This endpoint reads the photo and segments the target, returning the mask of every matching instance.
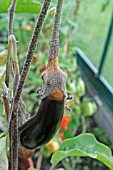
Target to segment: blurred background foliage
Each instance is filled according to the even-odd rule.
[[[61,26],[59,32],[60,44],[59,63],[62,69],[66,72],[67,76],[67,93],[70,95],[74,95],[74,99],[68,102],[68,107],[73,111],[66,110],[61,124],[60,129],[54,140],[60,143],[67,138],[77,135],[82,132],[91,132],[102,142],[113,148],[105,135],[97,126],[94,120],[88,116],[91,116],[95,113],[97,109],[96,105],[92,99],[87,98],[86,94],[87,90],[79,72],[75,58],[72,56],[75,56],[75,47],[80,47],[98,69],[104,46],[107,36],[112,11],[113,1],[107,0],[74,0],[70,2],[69,0],[65,0],[64,4],[63,11]],[[37,101],[36,96],[36,90],[38,86],[42,84],[41,76],[42,72],[46,69],[50,38],[51,34],[54,16],[54,11],[47,16],[41,33],[39,38],[30,69],[23,91],[23,96],[26,106],[26,110],[33,115],[37,111],[40,101]],[[14,34],[18,42],[18,55],[20,68],[20,72],[21,72],[26,55],[29,43],[38,15],[30,12],[28,13],[15,13],[14,28]],[[7,31],[8,23],[8,17],[7,13],[0,13],[0,52],[7,49],[7,45],[8,29]],[[62,163],[68,170],[68,163],[71,162],[70,166],[80,170],[80,165],[91,164],[93,169],[92,170],[98,169],[99,170],[103,169],[107,170],[108,169],[101,164],[96,161],[92,164],[92,162],[85,159],[76,158],[69,160],[68,158]],[[107,59],[106,64],[104,68],[103,74],[108,81],[113,87],[113,81],[112,77],[113,71],[112,66],[113,62],[112,57],[113,50],[112,45],[110,45]],[[1,120],[2,119],[1,131],[4,131],[5,127],[5,123],[3,114],[3,109],[4,108],[0,107],[0,115],[2,115]],[[49,157],[53,151],[49,150],[49,146],[43,148],[43,154],[47,157]],[[56,5],[56,1],[52,0],[51,7],[53,7]],[[89,170],[90,166],[85,165],[83,170]],[[43,2],[43,0],[37,1],[34,2]],[[78,6],[75,4],[78,3]],[[113,36],[112,39],[113,42]]]

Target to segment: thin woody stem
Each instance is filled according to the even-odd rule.
[[[14,118],[13,116],[13,125],[14,133],[13,136],[14,134],[13,139],[13,170],[18,170],[18,110],[14,115],[13,113]]]
[[[14,13],[16,5],[16,0],[13,0],[13,2],[11,6],[10,7],[8,13],[9,11],[9,31],[8,29],[9,33],[9,36],[13,34],[13,25]]]
[[[13,56],[14,66],[14,70],[16,75],[19,75],[19,68],[17,54],[17,49],[16,40],[14,35],[10,36],[12,37],[13,49]]]
[[[12,142],[13,146],[13,170],[17,170],[18,168],[18,145],[17,147],[18,141],[18,112],[17,110],[14,114],[13,112],[12,119],[13,121],[11,123],[11,128],[12,126],[14,130],[13,131],[13,142],[12,140],[13,144]],[[15,95],[15,93],[17,86],[19,78],[19,68],[17,54],[17,49],[16,40],[14,35],[11,35],[10,37],[12,41],[13,49],[13,53],[14,69],[14,78],[13,91],[13,95]]]
[[[32,58],[33,58],[33,52],[35,51],[37,40],[41,30],[43,23],[47,13],[47,11],[49,7],[51,0],[45,0],[41,11],[39,17],[38,21],[37,21],[33,36],[32,35],[31,41],[29,45],[28,51],[25,62],[23,68],[19,81],[15,95],[14,100],[15,109],[16,108],[18,107],[18,103],[21,95],[22,89],[23,86],[28,72]]]
[[[14,13],[16,5],[16,0],[13,0],[8,12],[9,14],[9,20],[8,37],[9,41],[8,42],[8,55],[6,63],[6,77],[5,81],[8,88],[9,87],[11,95],[10,96],[12,100],[13,94],[13,84],[11,83],[12,81],[12,64],[14,63],[11,63],[11,58],[13,58],[14,52],[15,49],[17,52],[17,48],[16,50],[15,47],[12,41],[12,37],[11,37],[13,33],[13,25]],[[10,138],[9,147],[9,170],[14,169],[12,170],[17,170],[18,168],[18,147],[14,145],[18,144],[17,143],[18,137],[18,116],[17,112],[11,122],[11,124],[9,120],[7,121],[9,121],[9,125],[7,126],[10,126],[9,134]],[[11,118],[10,114],[8,114],[9,119]],[[12,60],[13,62],[13,59]]]
[[[9,15],[9,20],[8,33],[8,37],[13,34],[13,25],[14,13],[16,5],[16,0],[13,0],[12,4],[9,9],[8,11]],[[10,58],[9,54],[10,50],[10,44],[9,43],[11,42],[8,42],[8,54],[6,62],[6,75],[5,82],[8,88],[9,86],[9,81],[10,77],[9,79],[10,75],[9,75],[11,67],[10,62]]]
[[[71,17],[72,21],[77,11],[79,6],[80,0],[76,0],[74,7],[74,9],[72,13]]]
[[[9,48],[9,52],[8,50],[10,60],[9,63],[10,61],[10,66],[9,79],[9,93],[10,101],[12,99],[13,95],[13,45],[12,40],[9,35],[9,41],[10,45]]]
[[[13,140],[12,142],[13,136],[13,127],[12,122],[13,124],[12,120],[10,124],[9,135],[10,139],[9,144],[9,165],[8,170],[12,170],[13,164],[13,150],[12,145],[13,147]]]
[[[7,58],[6,71],[6,78],[5,82],[7,86],[8,88],[9,86],[9,99],[11,100],[13,96],[12,81],[11,65],[11,59],[13,55],[13,49],[12,42],[10,38],[10,35],[8,38],[8,54]],[[12,169],[13,163],[13,149],[12,145],[13,147],[12,142],[13,138],[12,129],[13,129],[12,126],[12,122],[10,125],[10,130],[9,128],[9,124],[10,123],[8,123],[9,135],[10,140],[9,143],[9,170]],[[7,118],[7,121],[9,122],[9,117],[10,117],[9,110],[9,103],[8,99],[6,104],[6,99],[4,105],[5,107],[6,109],[7,107],[7,111],[5,108]]]
[[[6,65],[6,75],[5,82],[8,88],[9,86],[9,82],[11,69],[11,62],[10,64],[11,59],[12,55],[11,57],[12,51],[11,53],[12,49],[11,50],[12,46],[10,39],[8,37],[8,51]]]
[[[38,169],[36,170],[40,170],[41,169],[42,159],[43,161],[43,156],[42,147],[39,151],[39,154],[36,167]]]
[[[9,104],[8,100],[6,96],[3,96],[3,103],[5,111],[6,117],[7,122],[8,120],[9,108]]]
[[[13,95],[15,95],[15,93],[19,79],[20,74],[19,73],[19,68],[17,54],[17,49],[16,40],[14,35],[9,36],[11,37],[13,46],[13,56],[14,70],[14,77],[13,90]]]
[[[59,49],[59,29],[61,14],[62,10],[63,0],[58,0],[57,5],[55,17],[54,24],[52,32],[52,35],[50,43],[50,48],[48,60],[48,66],[50,62],[53,58],[58,57]]]

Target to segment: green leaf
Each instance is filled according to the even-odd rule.
[[[1,135],[0,133],[0,139],[3,139],[1,138],[6,137],[6,133],[4,131]]]
[[[7,50],[5,50],[1,52],[0,55],[0,66],[6,65],[5,64],[6,62]]]
[[[37,2],[30,0],[20,0],[22,1],[18,0],[17,1],[17,3],[15,12],[20,13],[39,13],[41,9],[42,6],[40,2],[36,1]],[[0,0],[0,4],[1,8],[0,9],[0,13],[8,12],[8,8],[9,8],[12,2],[12,0]]]
[[[3,82],[5,81],[5,73],[6,67],[4,66],[0,66],[0,88],[2,89],[3,88],[2,83]],[[0,97],[2,95],[2,91],[0,89]]]
[[[59,149],[56,153],[54,153],[52,157],[51,162],[53,166],[57,164],[57,163],[63,159],[68,156],[85,156],[99,160],[102,162],[111,169],[113,170],[113,159],[110,148],[103,144],[98,142],[94,136],[95,135],[93,135],[89,133],[85,133],[70,139],[65,140],[61,145]]]
[[[66,170],[64,168],[60,168],[58,169],[54,169],[57,170]]]
[[[8,161],[6,151],[6,137],[4,137],[0,139],[0,170],[8,170]]]
[[[28,168],[28,170],[37,170],[34,168]]]
[[[2,82],[6,81],[5,80],[5,76],[6,66],[6,62],[7,50],[5,50],[1,52],[0,55],[0,88],[2,88]],[[0,90],[0,94],[1,96],[1,92]]]

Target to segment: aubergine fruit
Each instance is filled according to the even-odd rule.
[[[36,115],[33,117],[27,122],[19,129],[20,141],[22,145],[26,148],[30,149],[34,149],[41,146],[42,145],[46,144],[55,134],[59,127],[64,113],[64,99],[63,99],[59,101],[51,100],[47,97],[46,98],[42,100],[38,111]]]

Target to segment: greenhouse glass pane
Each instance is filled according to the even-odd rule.
[[[98,0],[90,1],[92,0],[86,0],[84,1],[80,1],[80,5],[79,7],[77,21],[78,19],[78,30],[76,33],[76,46],[80,48],[96,67],[99,68],[99,66],[103,51],[105,43],[108,33],[111,17],[112,9],[112,5],[113,1],[110,1],[110,3],[103,12],[102,9],[102,1],[100,0],[96,1]]]

